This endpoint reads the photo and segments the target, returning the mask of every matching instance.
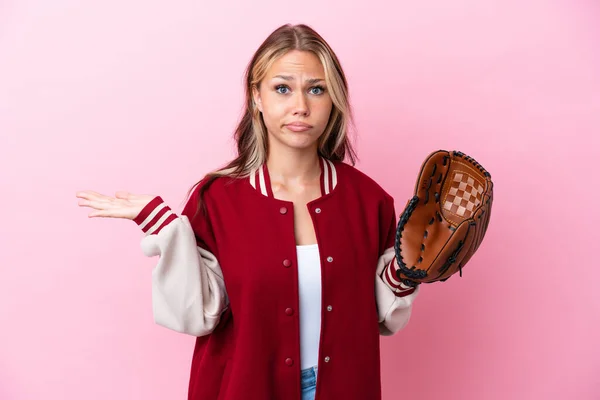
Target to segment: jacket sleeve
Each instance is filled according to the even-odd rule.
[[[157,324],[175,331],[195,336],[202,336],[211,333],[218,323],[222,314],[229,305],[221,269],[215,253],[216,246],[208,218],[202,217],[192,219],[197,203],[197,190],[186,203],[181,215],[176,215],[160,196],[155,197],[140,213],[133,221],[145,232],[140,244],[143,252],[147,257],[159,256],[152,273],[152,303],[154,319]]]
[[[420,286],[413,288],[405,286],[397,280],[395,272],[398,268],[396,261],[394,245],[397,223],[393,198],[387,196],[387,200],[380,215],[380,224],[382,231],[381,237],[383,241],[381,248],[381,253],[377,264],[375,281],[380,333],[383,337],[393,335],[405,327],[410,318],[413,303],[419,292]]]

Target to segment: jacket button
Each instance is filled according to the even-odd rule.
[[[294,310],[291,308],[286,308],[287,309],[285,311],[286,315],[290,316],[294,314]]]
[[[287,208],[285,207],[281,207],[279,211],[280,211],[281,214],[286,214],[287,212]]]
[[[291,366],[293,365],[293,360],[291,358],[287,358],[285,361],[286,365]]]
[[[330,255],[328,258],[327,256],[327,261],[331,263],[333,260],[333,259]]]
[[[330,305],[327,306],[327,311],[332,311],[332,306]]]
[[[326,356],[324,360],[325,362],[329,362],[330,361],[330,357],[328,356]]]
[[[321,213],[321,209],[320,208],[316,208],[315,211],[317,213]]]
[[[283,264],[286,268],[291,266],[291,261],[289,259],[285,259],[283,262]]]

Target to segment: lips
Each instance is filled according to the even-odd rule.
[[[293,123],[286,124],[285,127],[286,127],[290,130],[296,132],[300,132],[308,130],[312,128],[312,126],[308,124],[300,122],[291,122]]]

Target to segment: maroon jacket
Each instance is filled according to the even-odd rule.
[[[298,282],[293,203],[274,198],[265,164],[245,179],[218,178],[204,194],[209,216],[193,218],[197,203],[197,192],[191,195],[179,217],[158,197],[145,207],[135,221],[145,232],[141,247],[147,256],[160,256],[153,273],[153,309],[156,322],[172,330],[196,336],[189,386],[189,400],[300,400],[300,342]],[[314,226],[321,257],[322,287],[321,329],[316,399],[376,400],[381,398],[380,377],[380,335],[393,335],[405,326],[409,319],[413,301],[420,290],[404,287],[395,280],[393,272],[396,267],[393,247],[397,220],[393,198],[368,176],[348,164],[321,159],[321,197],[307,204]]]

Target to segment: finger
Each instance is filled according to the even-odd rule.
[[[83,191],[78,191],[76,194],[77,197],[86,197],[84,198],[91,197],[98,197],[103,196],[103,195],[97,192],[90,190],[81,190]]]
[[[86,199],[90,198],[91,194],[90,191],[84,190],[85,191],[80,191],[76,192],[76,197],[79,198]]]
[[[93,218],[97,217],[106,218],[128,218],[126,213],[124,210],[120,209],[116,208],[118,209],[105,209],[93,211],[88,214],[88,217]]]
[[[124,199],[128,200],[131,196],[131,195],[129,192],[125,191],[117,191],[115,194],[116,198],[120,199]]]
[[[106,211],[102,210],[100,211],[95,211],[88,214],[88,217],[93,218],[118,218],[118,216],[109,213]]]
[[[93,200],[103,202],[107,202],[111,200],[111,198],[102,194],[92,191],[89,190],[85,191],[81,191],[77,193],[77,197],[89,200]]]
[[[103,201],[93,200],[80,200],[78,205],[93,208],[99,210],[106,210],[112,207],[112,203]]]

